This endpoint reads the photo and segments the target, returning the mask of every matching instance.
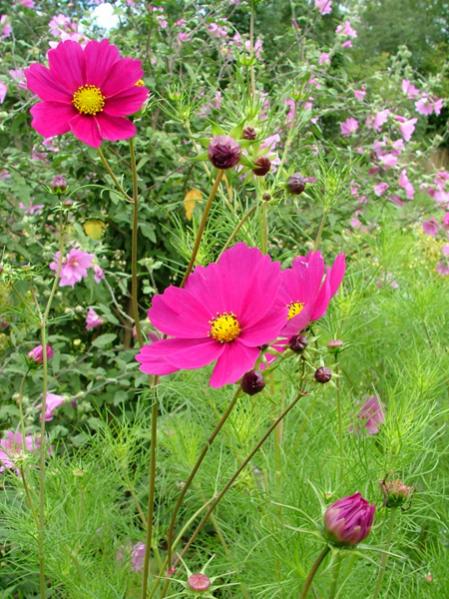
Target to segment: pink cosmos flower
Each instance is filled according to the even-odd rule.
[[[385,182],[378,182],[374,187],[374,192],[377,197],[381,197],[389,188],[389,184]]]
[[[1,80],[0,82],[0,104],[2,104],[4,102],[7,92],[8,89],[6,85]]]
[[[77,248],[72,248],[62,262],[59,285],[62,287],[65,286],[73,286],[88,276],[88,269],[92,267],[93,255],[85,252]],[[57,271],[60,252],[57,252],[54,257],[54,261],[49,266],[52,271]]]
[[[322,52],[319,57],[319,64],[321,65],[326,64],[330,64],[331,60],[330,59],[330,54],[325,52]]]
[[[374,435],[378,433],[382,424],[384,423],[385,419],[383,408],[379,398],[373,395],[368,398],[362,406],[358,414],[358,419],[362,421],[363,427],[369,435]]]
[[[42,363],[43,361],[43,347],[41,344],[35,347],[27,354],[30,359],[37,363]],[[53,357],[54,353],[52,346],[47,344],[47,360],[49,360]]]
[[[46,402],[45,421],[51,421],[54,415],[53,412],[66,401],[63,396],[48,392],[46,395]]]
[[[136,358],[141,365],[140,370],[148,374],[163,375],[182,369],[195,369],[216,362],[210,382],[212,387],[218,387],[238,381],[245,373],[253,368],[260,354],[260,347],[276,339],[285,321],[286,309],[279,301],[278,297],[281,280],[280,265],[261,253],[257,248],[251,248],[243,243],[239,243],[224,252],[217,262],[204,267],[198,266],[190,276],[184,288],[168,287],[163,294],[154,297],[148,316],[153,325],[170,337],[142,347]]]
[[[435,238],[438,233],[439,229],[439,224],[435,217],[432,217],[428,220],[424,221],[422,225],[423,231],[425,234]]]
[[[34,452],[38,450],[40,446],[40,440],[35,438],[31,435],[26,435],[24,438],[21,433],[12,431],[6,431],[4,438],[0,439],[0,472],[4,472],[7,469],[11,469],[18,473],[15,462],[23,453],[23,449],[26,452]]]
[[[103,325],[103,320],[96,312],[92,307],[89,307],[88,310],[85,323],[86,325],[86,330],[92,330],[99,327]]]
[[[361,89],[354,90],[354,95],[355,99],[359,101],[363,101],[366,95],[366,89],[364,85],[363,85]]]
[[[148,96],[148,90],[140,84],[143,74],[140,61],[121,57],[118,49],[107,40],[90,41],[83,50],[80,44],[72,41],[60,42],[57,47],[48,52],[49,68],[39,64],[32,64],[25,72],[29,89],[42,100],[31,108],[32,124],[36,131],[45,137],[60,135],[70,131],[81,141],[93,147],[99,147],[104,139],[114,141],[130,138],[136,134],[136,126],[125,117],[139,111]]]
[[[402,90],[404,94],[406,94],[409,99],[413,99],[417,97],[420,92],[409,80],[405,79],[402,82]]]
[[[355,546],[366,538],[370,533],[374,518],[376,506],[367,502],[358,491],[353,495],[342,498],[336,501],[327,508],[324,515],[324,524],[326,532],[332,542],[338,546]]]
[[[358,35],[356,30],[352,27],[350,20],[346,20],[343,24],[338,25],[336,29],[336,33],[348,37],[353,38],[357,38]]]
[[[331,13],[332,11],[332,0],[315,0],[315,8],[318,9],[321,15],[326,15]]]
[[[349,118],[345,120],[346,121],[340,123],[340,130],[342,135],[346,137],[350,136],[355,133],[356,133],[359,127],[359,123],[356,118],[350,117]]]
[[[399,186],[405,190],[407,198],[409,199],[413,199],[415,194],[415,190],[411,182],[409,181],[406,168],[405,170],[404,168],[401,172],[399,179]]]
[[[131,553],[131,558],[132,570],[135,572],[139,572],[143,570],[144,560],[146,547],[143,542],[137,542],[133,547]]]

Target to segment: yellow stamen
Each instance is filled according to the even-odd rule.
[[[135,86],[141,87],[145,85],[144,80],[142,79],[140,79],[136,81]]]
[[[75,108],[82,114],[91,115],[95,115],[100,112],[102,112],[105,105],[105,98],[101,91],[97,86],[91,85],[83,85],[76,90],[73,95],[72,102]]]
[[[235,315],[229,311],[218,315],[217,317],[210,321],[210,336],[217,341],[221,343],[228,343],[234,341],[239,335],[241,331],[240,325]]]
[[[300,302],[291,302],[288,306],[288,320],[289,320],[300,314],[304,307],[304,304]]]

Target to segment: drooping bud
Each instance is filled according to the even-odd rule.
[[[387,481],[381,481],[380,485],[384,498],[384,506],[388,508],[396,508],[402,506],[411,496],[413,492],[413,487],[408,486],[400,480]]]
[[[306,336],[304,335],[299,334],[299,335],[292,336],[289,340],[288,344],[290,349],[294,352],[297,353],[302,353],[306,348],[308,344],[308,340]]]
[[[237,141],[228,136],[221,135],[213,138],[210,143],[208,149],[208,157],[214,166],[219,169],[228,169],[233,167],[239,162],[241,155],[241,148]]]
[[[246,394],[250,395],[254,395],[260,392],[264,389],[265,385],[265,381],[261,371],[251,370],[244,374],[241,380],[241,388]]]
[[[324,515],[325,534],[332,543],[338,546],[355,546],[363,540],[369,535],[374,518],[375,510],[375,505],[370,503],[366,500],[358,492],[353,495],[345,497],[336,501],[327,508]]]
[[[257,159],[254,164],[253,173],[257,176],[264,176],[270,171],[271,167],[271,162],[267,157],[263,156]]]
[[[34,348],[27,354],[30,359],[36,363],[42,363],[43,361],[43,349],[42,345],[39,345]],[[46,352],[47,356],[47,360],[49,360],[53,357],[54,353],[53,348],[49,345],[47,345],[47,350]]]
[[[332,370],[326,367],[320,367],[314,372],[314,377],[316,381],[323,384],[328,382],[330,381],[332,377]]]
[[[289,191],[293,194],[298,195],[304,192],[305,188],[305,181],[300,173],[295,173],[291,176],[290,176],[287,182],[287,187]]]
[[[67,189],[67,182],[66,178],[62,175],[56,175],[53,179],[51,185],[53,192],[57,194],[61,194],[65,192]]]
[[[188,578],[187,583],[190,590],[200,593],[206,591],[210,588],[212,583],[208,576],[202,573],[192,573]]]
[[[257,134],[256,130],[252,127],[249,126],[244,128],[242,134],[242,138],[248,140],[254,140],[257,138]]]

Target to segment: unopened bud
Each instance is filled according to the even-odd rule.
[[[208,158],[217,169],[228,169],[234,167],[240,161],[241,153],[241,148],[238,142],[231,137],[222,135],[213,138],[210,143],[208,149]]]
[[[335,351],[336,351],[340,350],[343,346],[344,344],[342,340],[338,339],[333,339],[329,341],[327,345],[328,349]]]
[[[305,188],[305,181],[300,173],[296,173],[289,177],[287,183],[287,187],[289,191],[293,194],[298,195],[304,192]]]
[[[289,341],[289,347],[293,352],[298,353],[302,353],[306,348],[308,344],[308,340],[306,336],[299,334],[301,335],[296,335],[290,338]]]
[[[314,377],[316,381],[323,384],[328,382],[330,381],[332,377],[332,370],[326,367],[320,367],[314,372]]]
[[[259,371],[251,370],[246,373],[242,378],[241,383],[241,388],[246,394],[251,395],[257,394],[263,390],[265,386],[265,382],[262,373]]]
[[[202,573],[194,573],[189,576],[187,582],[189,587],[192,591],[201,592],[208,591],[212,583],[208,576]]]
[[[242,134],[242,138],[248,140],[255,140],[257,136],[257,134],[256,130],[252,127],[249,126],[244,128]]]
[[[413,487],[408,486],[400,480],[386,481],[385,480],[380,483],[381,489],[384,496],[384,506],[388,508],[396,508],[402,506],[411,496],[413,492]]]
[[[263,156],[257,159],[254,164],[253,173],[257,176],[264,176],[270,171],[271,167],[271,162],[267,157]]]

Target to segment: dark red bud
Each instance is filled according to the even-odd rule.
[[[242,378],[241,383],[241,388],[245,394],[252,395],[256,394],[260,392],[264,389],[265,385],[264,377],[260,371],[251,370],[246,373]]]
[[[332,370],[326,367],[320,367],[314,372],[314,377],[316,381],[323,384],[328,382],[330,381],[332,377]]]

